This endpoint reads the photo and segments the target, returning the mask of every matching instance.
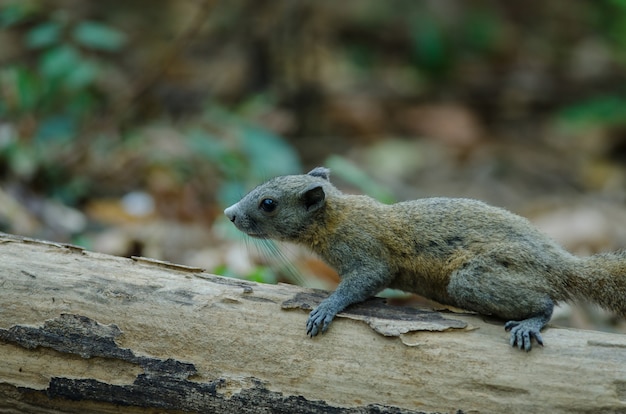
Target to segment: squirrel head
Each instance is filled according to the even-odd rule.
[[[323,167],[317,167],[307,174],[276,177],[258,186],[252,190],[237,203],[227,208],[224,213],[237,228],[251,237],[272,239],[286,241],[299,241],[310,225],[314,224],[325,207],[328,195],[339,192],[329,181],[330,170]]]

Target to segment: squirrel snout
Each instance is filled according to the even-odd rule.
[[[224,210],[224,214],[228,217],[230,221],[234,223],[236,219],[237,215],[236,212],[236,208],[237,204],[236,204],[229,207]]]

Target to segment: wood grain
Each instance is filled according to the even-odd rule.
[[[526,412],[577,413],[626,412],[626,336],[551,327],[543,335],[546,345],[525,353],[510,347],[502,323],[468,315],[428,313],[427,320],[451,325],[441,332],[417,325],[413,331],[383,337],[362,321],[378,314],[358,309],[337,319],[326,334],[312,339],[305,335],[306,311],[282,308],[303,295],[319,296],[320,292],[287,285],[264,285],[211,275],[198,269],[150,260],[121,258],[85,251],[79,248],[0,234],[0,412],[70,413],[89,412],[103,413],[206,412],[245,413],[334,412],[338,413],[395,412]],[[395,309],[377,316],[393,326]],[[379,300],[364,307],[380,306]]]

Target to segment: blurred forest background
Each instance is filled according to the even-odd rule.
[[[0,0],[0,231],[77,244],[92,250],[124,256],[139,255],[202,267],[212,272],[268,282],[287,281],[330,287],[337,277],[325,265],[294,246],[281,246],[279,251],[246,240],[222,216],[222,210],[255,185],[274,175],[304,172],[318,164],[332,167],[334,180],[344,191],[366,193],[387,202],[429,196],[475,197],[522,214],[573,252],[581,255],[626,248],[626,0],[563,0],[519,2],[430,0],[262,1],[164,0],[158,1]],[[602,313],[568,309],[561,311],[572,326],[620,329],[619,322]]]

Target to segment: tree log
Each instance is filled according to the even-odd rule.
[[[310,308],[324,296],[318,291],[287,285],[264,285],[211,275],[199,269],[140,258],[128,259],[90,252],[76,247],[0,234],[0,412],[7,413],[114,413],[195,412],[212,413],[297,413],[530,412],[573,413],[626,412],[626,335],[621,335],[551,327],[543,334],[545,345],[526,353],[510,347],[502,323],[473,315],[431,312],[385,305],[380,299],[352,307],[335,320],[326,334],[310,339],[303,330],[308,313],[299,308]]]

